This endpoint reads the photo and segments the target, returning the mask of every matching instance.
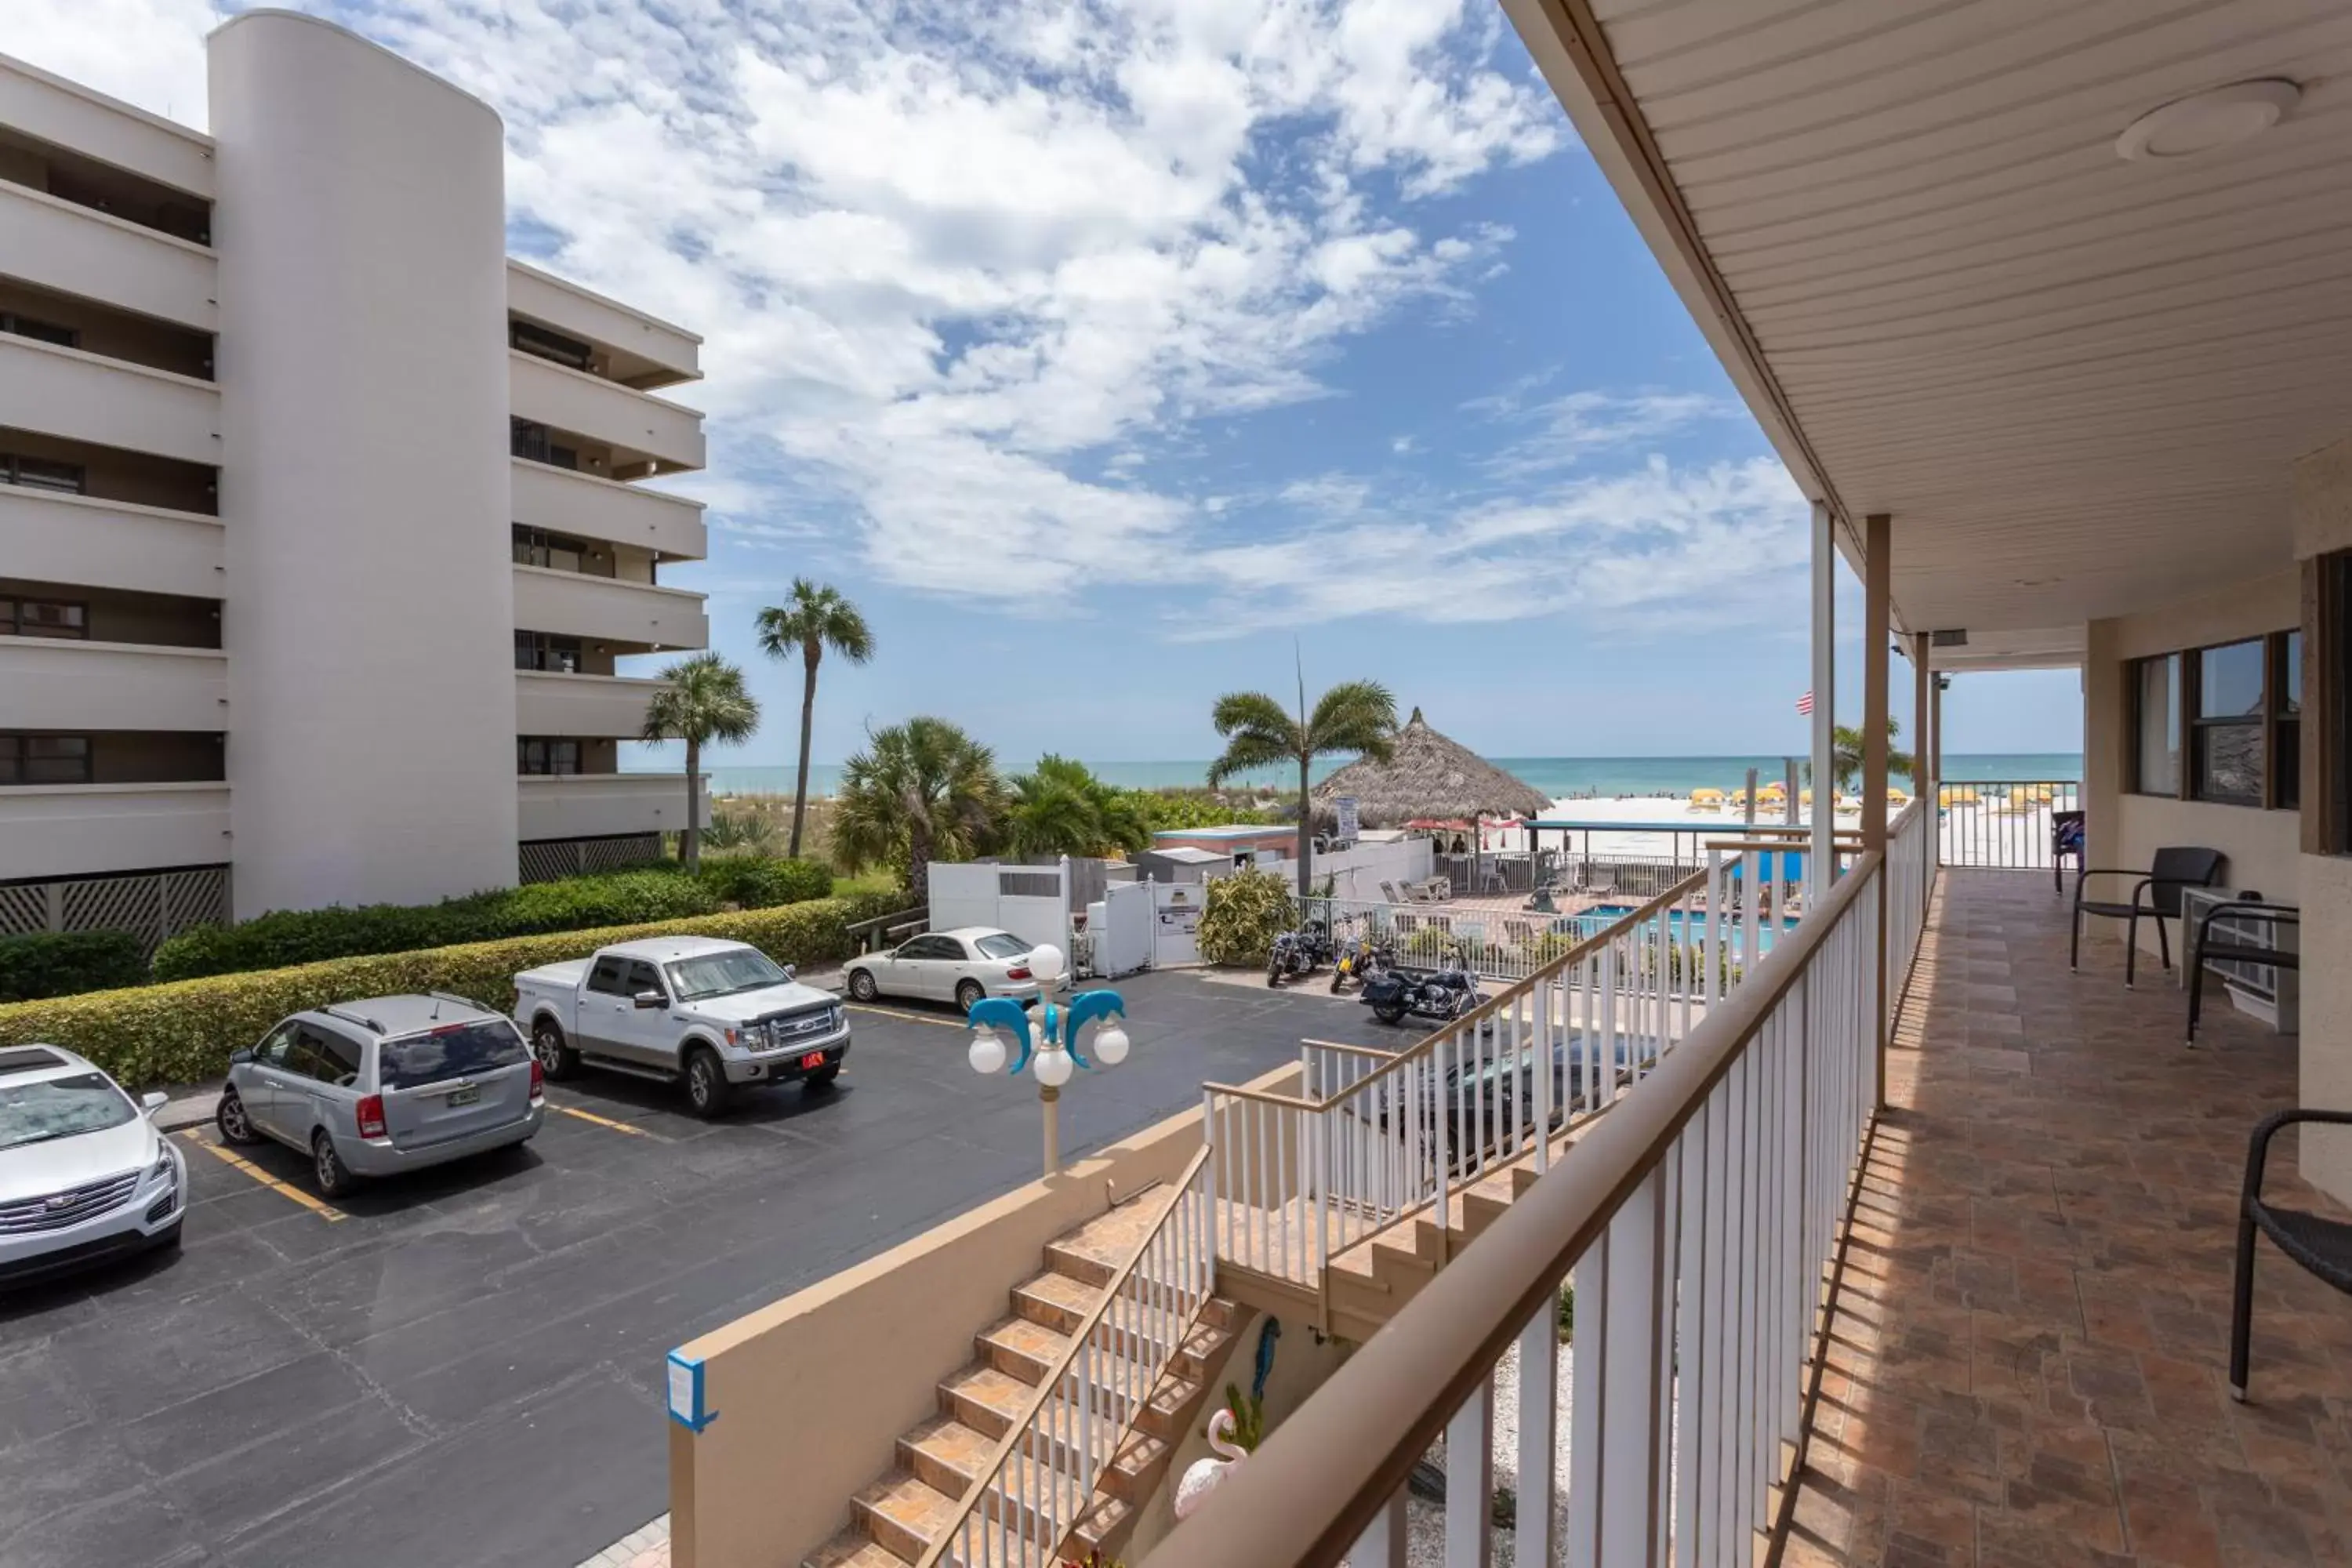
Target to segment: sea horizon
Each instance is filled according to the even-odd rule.
[[[1702,786],[1728,790],[1742,784],[1750,767],[1765,781],[1782,778],[1788,762],[1784,755],[1717,755],[1677,757],[1493,757],[1486,760],[1554,799],[1685,795]],[[1950,753],[1943,758],[1947,783],[2016,779],[2080,782],[2084,757],[2080,752]],[[1087,765],[1099,777],[1117,787],[1153,789],[1203,786],[1209,760],[1088,761]],[[795,769],[789,765],[714,766],[708,769],[714,795],[789,795],[793,789]],[[1295,771],[1276,766],[1236,776],[1236,784],[1295,788]],[[842,771],[839,763],[812,763],[809,783],[812,796],[835,794]],[[1319,761],[1311,775],[1318,782],[1349,760],[1337,756]],[[667,774],[667,769],[635,768],[624,771]]]

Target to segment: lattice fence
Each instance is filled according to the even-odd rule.
[[[519,879],[526,884],[582,874],[622,869],[660,859],[663,854],[661,835],[651,833],[592,838],[523,842],[519,847]]]
[[[46,931],[128,931],[138,936],[149,956],[164,939],[202,922],[226,923],[230,920],[229,868],[218,866],[113,876],[0,885],[0,935]]]

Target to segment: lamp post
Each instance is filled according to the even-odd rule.
[[[1019,1053],[1011,1062],[1010,1076],[1033,1067],[1043,1110],[1044,1173],[1050,1177],[1061,1169],[1058,1117],[1059,1092],[1079,1068],[1116,1067],[1127,1058],[1130,1043],[1123,1027],[1124,1000],[1116,991],[1103,989],[1076,994],[1066,1006],[1056,1006],[1052,995],[1066,964],[1064,953],[1050,943],[1033,949],[1026,961],[1040,988],[1034,1014],[1012,998],[989,996],[975,1004],[968,1016],[972,1033],[967,1058],[975,1071],[988,1077],[1006,1068],[1009,1038]],[[1081,1030],[1094,1025],[1090,1041],[1093,1061],[1080,1050]]]

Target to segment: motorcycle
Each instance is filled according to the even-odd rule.
[[[1418,975],[1392,970],[1366,980],[1360,999],[1373,1009],[1376,1016],[1383,1023],[1393,1025],[1412,1015],[1443,1023],[1460,1018],[1475,1009],[1482,1000],[1476,980],[1467,970],[1459,949],[1449,950],[1437,972]]]
[[[1377,976],[1387,973],[1396,966],[1393,952],[1388,945],[1360,936],[1342,944],[1335,963],[1329,988],[1331,994],[1340,994],[1345,983],[1352,980],[1360,986]]]
[[[1286,977],[1307,975],[1332,957],[1331,943],[1320,921],[1308,921],[1300,929],[1277,934],[1274,939],[1269,952],[1266,983],[1269,987],[1278,987]]]

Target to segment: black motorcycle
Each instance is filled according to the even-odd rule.
[[[1450,950],[1436,972],[1421,975],[1395,970],[1372,977],[1364,984],[1360,998],[1384,1024],[1397,1024],[1411,1015],[1444,1023],[1457,1019],[1475,1010],[1482,1000],[1476,981],[1465,968],[1459,949]]]
[[[1298,930],[1278,933],[1273,940],[1269,952],[1266,983],[1269,987],[1278,987],[1286,977],[1308,975],[1332,958],[1331,942],[1321,922],[1308,921]]]
[[[1360,986],[1395,968],[1394,953],[1390,945],[1360,936],[1340,944],[1329,986],[1332,994],[1340,994],[1346,983],[1352,981]]]

